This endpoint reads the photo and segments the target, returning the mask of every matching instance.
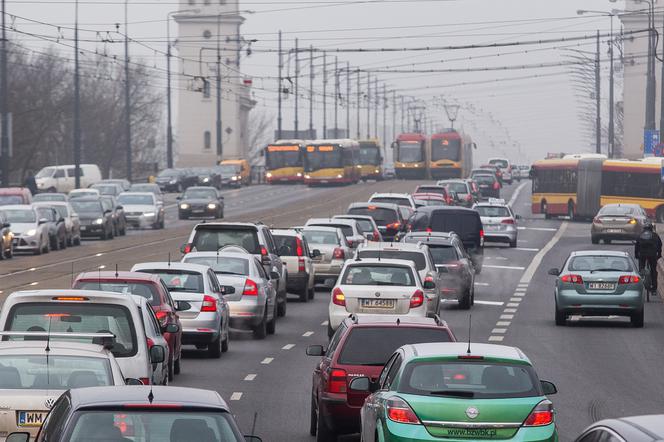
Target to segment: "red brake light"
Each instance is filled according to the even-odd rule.
[[[425,229],[425,232],[429,233],[433,232],[432,228],[428,227]]]
[[[346,377],[346,371],[341,369],[332,369],[329,374],[328,385],[328,392],[333,393],[340,393],[344,394],[347,392]]]
[[[594,223],[598,224],[602,224],[602,220],[598,217],[595,217],[593,220]]]
[[[344,306],[344,308],[346,304],[345,301],[345,296],[341,289],[337,287],[333,290],[332,294],[332,298],[333,304],[340,306]]]
[[[543,400],[536,406],[524,422],[524,426],[532,427],[535,426],[545,426],[553,423],[554,415],[553,406],[551,402],[547,400]]]
[[[217,309],[217,300],[213,297],[205,294],[200,312],[215,312]]]
[[[155,345],[153,340],[151,338],[147,338],[147,343],[148,349],[150,349]]]
[[[304,256],[302,244],[302,242],[300,238],[296,237],[296,254],[299,258],[300,257]]]
[[[261,246],[261,255],[263,256],[267,256],[268,254],[268,253],[267,249],[263,246]]]
[[[500,189],[500,184],[498,182],[494,182],[493,187],[496,190]]]
[[[484,231],[482,228],[480,231],[480,238],[484,238]]]
[[[245,284],[243,292],[243,296],[257,296],[258,294],[258,290],[256,282],[248,278],[247,277]]]
[[[386,405],[388,418],[395,422],[406,424],[419,424],[420,422],[417,416],[413,411],[407,402],[397,396],[388,400]]]
[[[299,257],[298,260],[298,272],[302,273],[306,271],[305,266],[305,262],[304,257]]]
[[[424,302],[424,295],[422,291],[421,290],[417,290],[411,297],[410,302],[410,308],[416,308],[422,306]]]
[[[162,326],[164,326],[165,325],[168,314],[166,311],[158,311],[154,313],[156,317]]]
[[[374,241],[379,241],[380,237],[380,232],[377,230],[375,230],[373,234],[374,236]]]
[[[567,283],[579,284],[583,284],[583,280],[581,276],[580,275],[572,274],[566,274],[561,277],[561,281]]]
[[[627,284],[636,283],[640,282],[640,278],[639,276],[631,275],[624,275],[619,277],[619,284]]]
[[[144,385],[150,385],[150,378],[139,378],[139,379],[143,384]],[[125,405],[125,407],[129,407],[132,405]]]
[[[335,248],[333,254],[333,259],[338,259],[345,260],[345,254],[343,249],[341,248]]]
[[[514,220],[510,218],[509,219],[505,219],[501,221],[501,224],[513,224],[511,225],[515,224]]]
[[[399,230],[397,229],[399,229],[401,225],[400,222],[395,222],[393,223],[388,224],[385,226],[389,229]]]
[[[467,194],[465,198],[466,201],[472,201],[473,198],[471,194]]]
[[[193,244],[189,243],[187,245],[186,243],[183,249],[183,253],[186,254],[191,253],[191,252],[193,248]]]

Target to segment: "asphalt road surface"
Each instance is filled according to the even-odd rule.
[[[508,185],[502,195],[523,218],[519,223],[518,247],[512,250],[506,245],[486,245],[483,273],[476,278],[476,303],[472,310],[472,341],[499,343],[520,347],[532,360],[541,378],[557,383],[559,394],[551,398],[555,404],[561,440],[572,440],[583,428],[597,419],[662,411],[664,359],[663,345],[664,311],[661,301],[655,300],[646,306],[646,323],[643,329],[632,328],[623,318],[572,318],[567,327],[556,327],[554,323],[553,277],[546,275],[549,268],[560,267],[570,251],[599,248],[631,250],[631,243],[591,246],[588,224],[558,220],[547,220],[530,214],[530,181]],[[286,316],[278,321],[276,334],[262,341],[253,341],[250,333],[234,333],[229,352],[219,360],[209,360],[195,351],[187,351],[180,376],[176,377],[175,384],[216,390],[228,401],[243,431],[250,433],[256,415],[255,433],[267,441],[313,441],[308,434],[311,384],[311,373],[317,359],[305,356],[306,345],[327,342],[326,326],[329,292],[319,289],[313,302],[301,304],[291,298]],[[179,249],[196,221],[178,221],[174,196],[167,197],[167,229],[160,231],[132,231],[128,236],[109,241],[85,241],[83,246],[41,256],[22,256],[0,263],[0,299],[12,291],[33,288],[65,288],[71,284],[72,275],[101,268],[126,270],[138,262],[173,259],[179,261]],[[344,187],[310,189],[303,186],[255,186],[225,192],[226,219],[236,221],[260,221],[278,228],[303,224],[306,219],[343,213],[350,202],[366,200],[374,191],[413,191],[420,181],[389,181]],[[452,304],[443,308],[441,315],[451,326],[460,340],[468,340],[469,314]]]

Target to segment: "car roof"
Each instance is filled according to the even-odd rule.
[[[372,202],[356,202],[349,205],[349,209],[358,208],[364,208],[371,207],[387,209],[398,211],[400,206],[396,204],[392,203]]]
[[[376,192],[369,198],[382,197],[395,197],[410,198],[410,194],[406,193],[391,193],[387,192],[387,193]]]
[[[301,232],[299,230],[291,228],[271,228],[270,230],[273,235],[290,236],[301,236]]]
[[[34,210],[34,207],[30,204],[22,204],[20,205],[8,205],[0,206],[0,210],[26,210],[24,209]]]
[[[353,259],[347,260],[347,266],[374,265],[396,265],[408,267],[416,271],[414,263],[410,260],[401,259],[369,258],[363,258],[359,260]]]
[[[306,226],[302,228],[302,232],[312,231],[316,231],[337,232],[342,232],[340,231],[342,230],[337,227],[317,226]]]
[[[69,391],[74,409],[82,408],[122,406],[127,404],[138,405],[143,404],[147,407],[163,404],[180,404],[185,407],[216,408],[222,411],[230,411],[227,405],[216,391],[170,386],[166,387],[165,386],[110,386],[73,389]],[[149,398],[150,394],[153,398],[151,402]]]
[[[357,222],[356,220],[346,219],[322,218],[312,218],[307,221],[305,226],[309,226],[312,224],[316,224],[320,223],[325,224],[336,224],[348,226],[353,226]]]
[[[352,315],[347,319],[351,321],[352,326],[395,326],[393,327],[402,326],[406,327],[413,326],[425,326],[448,327],[447,323],[439,319],[437,320],[430,317],[414,317],[399,315],[393,315],[379,314],[377,315]]]
[[[478,212],[472,209],[456,206],[425,206],[417,209],[417,213],[427,212],[444,211],[452,213],[467,213],[471,214],[473,213],[479,216]]]
[[[501,345],[478,343],[470,343],[471,352],[467,353],[469,344],[466,342],[457,342],[455,343],[428,343],[412,344],[402,347],[410,357],[415,358],[440,357],[450,357],[470,355],[475,356],[482,356],[486,358],[505,359],[529,363],[531,362],[519,348]]]
[[[79,198],[71,199],[70,202],[76,201],[77,202],[100,202],[100,196],[86,196]]]
[[[53,339],[48,341],[49,355],[64,355],[108,358],[109,352],[101,345],[89,343],[70,341],[61,341]],[[0,341],[0,356],[7,355],[40,355],[45,353],[47,344],[46,340],[39,340],[29,341]]]
[[[424,238],[423,242],[426,242],[426,239],[430,238],[433,239],[437,238],[442,239],[450,239],[458,235],[453,232],[437,232],[412,231],[414,232],[409,232],[403,237],[419,237]]]
[[[332,218],[335,219],[360,219],[369,221],[373,221],[373,219],[370,215],[366,215],[344,214],[342,215],[336,215]]]
[[[198,264],[178,262],[177,260],[173,262],[146,262],[135,264],[132,268],[148,270],[150,269],[161,270],[180,270],[196,272],[203,274],[207,272],[209,268],[209,266]]]
[[[42,290],[31,290],[17,291],[10,294],[4,303],[11,301],[16,303],[39,302],[51,301],[56,297],[84,297],[92,301],[108,303],[127,304],[128,298],[126,295],[115,292],[88,290],[90,289],[46,289]]]
[[[443,237],[441,236],[437,237],[433,236],[429,237],[406,236],[402,239],[406,240],[411,240],[409,243],[413,244],[412,240],[415,240],[419,243],[426,245],[451,245],[453,240],[456,235]]]
[[[636,208],[640,208],[642,207],[638,204],[622,203],[610,203],[612,204],[607,204],[603,206],[600,210],[601,210],[608,207],[621,207]]]
[[[647,431],[661,440],[664,439],[664,415],[660,414],[661,415],[647,415],[635,416],[619,418],[620,421],[627,422],[642,431],[646,430]]]
[[[152,197],[155,195],[151,192],[142,192],[130,191],[127,191],[120,193],[119,196],[128,195],[148,196]]]
[[[48,206],[69,206],[69,201],[55,201],[48,200],[44,201],[33,201],[32,204],[34,206],[41,206],[39,207]]]
[[[106,281],[119,280],[126,280],[150,282],[159,283],[160,279],[157,275],[140,272],[121,271],[117,272],[113,271],[102,271],[98,272],[88,272],[82,273],[77,276],[76,281],[83,280],[102,280]]]
[[[603,255],[610,256],[615,256],[626,257],[630,256],[628,252],[617,250],[610,250],[602,249],[600,250],[591,250],[573,251],[570,255],[570,257],[575,256],[598,256],[596,255],[603,256]]]
[[[409,251],[424,252],[422,244],[418,243],[389,242],[370,242],[368,243],[362,244],[358,247],[358,251],[371,250],[390,250]]]
[[[212,251],[197,251],[188,253],[183,259],[191,257],[206,257],[215,258],[217,257],[222,258],[226,257],[231,258],[239,258],[243,259],[250,260],[254,258],[253,254],[237,252],[228,252],[220,251],[219,253]],[[230,247],[235,247],[234,245]]]
[[[204,222],[196,225],[193,229],[197,229],[200,227],[218,227],[229,228],[234,227],[253,228],[257,228],[261,225],[260,223],[242,222]]]
[[[209,186],[190,186],[185,190],[185,194],[187,190],[209,190],[213,191],[217,190],[213,187]]]

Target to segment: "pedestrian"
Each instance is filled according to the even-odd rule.
[[[32,195],[36,195],[38,192],[36,180],[32,170],[28,170],[27,173],[24,183],[24,186],[29,189]]]

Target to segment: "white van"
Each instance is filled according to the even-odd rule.
[[[49,166],[44,168],[35,176],[38,190],[40,192],[50,192],[67,193],[75,188],[75,165],[61,165],[59,166]],[[102,180],[101,171],[98,166],[93,164],[80,164],[80,188],[86,188]]]

